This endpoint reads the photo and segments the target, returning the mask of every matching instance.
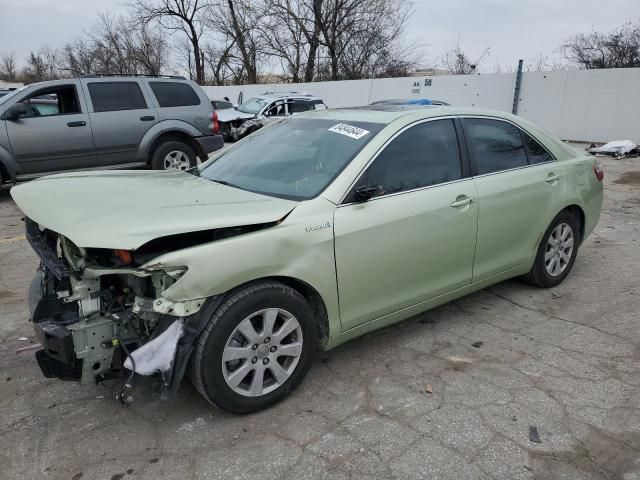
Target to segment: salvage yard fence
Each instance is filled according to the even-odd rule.
[[[640,145],[640,68],[619,69],[542,71],[522,73],[517,104],[517,114],[535,123],[563,139],[590,142],[606,142],[612,140],[630,140]],[[210,99],[221,99],[225,96],[236,102],[241,92],[244,99],[266,92],[291,91],[302,92],[320,96],[330,108],[365,105],[378,100],[413,97],[423,97],[444,101],[457,106],[472,106],[512,112],[517,73],[494,73],[469,75],[445,75],[290,84],[268,84],[233,86],[210,86],[204,87]]]

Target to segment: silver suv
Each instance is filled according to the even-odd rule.
[[[196,165],[197,158],[206,159],[208,154],[224,146],[222,136],[217,134],[218,123],[209,98],[198,84],[180,77],[85,76],[80,78],[49,81],[30,85],[0,97],[0,183],[13,183],[53,172],[86,169],[106,169],[136,167],[148,165],[155,169],[187,169]]]

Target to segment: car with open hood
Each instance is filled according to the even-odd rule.
[[[397,322],[508,278],[521,277],[540,287],[552,287],[563,281],[572,269],[580,244],[594,229],[601,210],[603,170],[594,157],[577,151],[523,119],[502,112],[441,106],[406,109],[388,105],[301,113],[264,128],[188,172],[122,171],[58,174],[13,188],[11,194],[25,216],[27,239],[42,260],[30,292],[31,318],[42,347],[35,355],[44,375],[85,383],[123,378],[119,397],[127,399],[136,374],[161,376],[163,398],[172,398],[188,368],[190,380],[209,402],[229,411],[243,413],[260,410],[287,396],[303,379],[317,349],[329,349],[372,330]]]

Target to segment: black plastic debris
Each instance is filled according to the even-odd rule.
[[[480,348],[483,344],[483,342],[482,341],[478,341],[471,344],[471,346],[475,348]]]
[[[537,443],[542,443],[536,426],[530,426],[529,429],[529,438],[530,442]]]

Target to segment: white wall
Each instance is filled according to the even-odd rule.
[[[640,68],[623,69],[560,71],[523,73],[518,110],[518,114],[530,120],[563,139],[600,142],[628,139],[640,145]],[[245,100],[254,95],[269,91],[294,91],[311,93],[322,97],[329,107],[344,107],[368,104],[376,100],[417,96],[446,101],[454,105],[490,108],[510,112],[512,108],[516,74],[509,73],[456,76],[412,77],[403,78],[286,84],[204,87],[210,98],[220,99],[227,95],[234,102],[242,90]],[[427,79],[431,79],[431,85],[424,85]]]

